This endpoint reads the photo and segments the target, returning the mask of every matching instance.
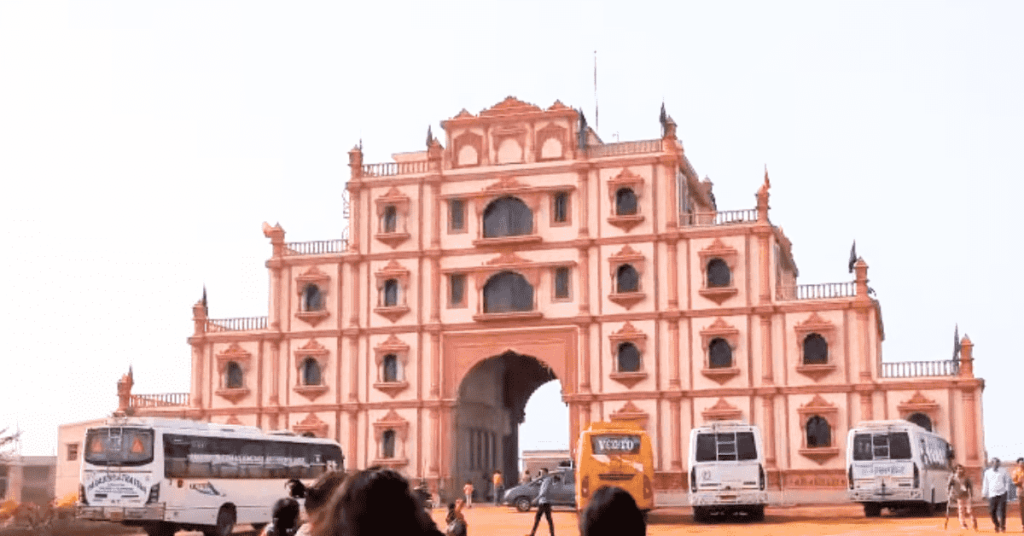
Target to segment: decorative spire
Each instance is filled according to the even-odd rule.
[[[201,301],[201,303],[204,309],[204,310],[208,315],[208,308],[207,291],[204,283],[203,287],[203,291]]]
[[[850,273],[853,273],[854,267],[856,262],[858,258],[856,252],[856,244],[854,239],[852,246],[848,263],[848,269]]]
[[[428,126],[428,130],[427,135],[426,144],[428,148],[431,146],[433,139],[431,126],[429,124]]]
[[[588,128],[587,122],[584,114],[582,110],[579,110],[579,121],[578,144],[578,148],[582,149],[586,148],[587,144],[586,140],[587,136],[586,132]]]
[[[663,129],[664,129],[667,120],[667,116],[664,101],[663,99],[660,110],[659,121]]]

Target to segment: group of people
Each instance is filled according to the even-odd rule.
[[[423,503],[403,476],[391,469],[375,467],[350,475],[337,471],[327,472],[308,487],[296,481],[289,481],[289,496],[276,501],[272,511],[272,522],[262,531],[262,536],[366,536],[383,534],[401,536],[468,536],[468,525],[463,510],[467,501],[460,499],[449,505],[443,533],[435,524]],[[596,490],[586,510],[579,515],[579,527],[582,536],[640,536],[646,534],[646,522],[633,497],[621,488],[604,486]],[[546,515],[551,535],[555,536],[548,494],[550,479],[544,479],[536,501],[538,511],[531,534],[535,534],[541,515]],[[306,522],[301,522],[300,508],[296,498],[305,498]]]
[[[1024,458],[1018,458],[1013,469],[1009,474],[1001,468],[1001,461],[994,457],[982,477],[982,496],[989,501],[989,511],[996,532],[1006,532],[1006,515],[1007,501],[1011,486],[1016,488],[1022,523],[1022,530],[1024,530]],[[957,465],[948,482],[948,497],[957,501],[958,519],[962,528],[967,529],[967,519],[972,520],[973,528],[977,531],[977,521],[970,506],[973,499],[973,484],[962,465]]]

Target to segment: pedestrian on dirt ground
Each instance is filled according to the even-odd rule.
[[[317,526],[324,523],[324,508],[337,490],[345,482],[346,474],[341,471],[328,471],[320,476],[311,486],[305,488],[305,500],[304,505],[308,521],[300,526],[294,536],[310,536]]]
[[[501,496],[503,489],[503,477],[501,472],[496,469],[492,476],[492,486],[494,495],[493,500],[495,506],[500,506],[501,502]]]
[[[449,503],[446,518],[447,527],[446,528],[446,536],[467,536],[468,532],[468,524],[462,511],[465,502],[461,499],[457,499],[454,503]]]
[[[266,527],[263,533],[267,536],[292,536],[296,533],[300,509],[297,501],[290,497],[282,498],[275,502],[272,509],[272,521],[270,525]]]
[[[1001,461],[997,458],[993,458],[990,467],[984,471],[982,490],[983,496],[989,500],[989,510],[996,532],[1005,532],[1007,495],[1012,482],[1008,474],[1000,468]]]
[[[394,470],[377,467],[373,467],[348,477],[320,513],[325,516],[323,522],[315,527],[310,536],[442,536],[436,525],[414,496],[407,480]]]
[[[467,480],[463,488],[463,490],[465,497],[465,503],[467,508],[472,508],[473,504],[472,504],[474,489],[474,487],[471,481]]]
[[[536,531],[542,516],[546,517],[551,536],[555,535],[550,500],[550,486],[554,477],[547,479],[548,471],[546,468],[541,468],[539,477],[541,480],[540,489],[537,496],[533,501],[537,506],[537,510],[532,530],[528,536],[535,536]]]
[[[1016,465],[1013,470],[1011,476],[1012,482],[1016,488],[1017,495],[1021,517],[1022,529],[1024,531],[1024,457],[1016,459]]]
[[[966,521],[967,516],[971,519],[974,529],[977,530],[977,520],[972,511],[973,491],[973,484],[969,477],[967,477],[963,465],[957,464],[953,472],[950,476],[947,482],[947,494],[948,500],[956,500],[957,505],[958,519],[962,529],[968,529]],[[947,508],[947,523],[948,521],[948,506]]]
[[[601,486],[593,495],[587,507],[581,514],[579,520],[580,536],[646,536],[646,522],[632,495],[621,488],[613,486]]]

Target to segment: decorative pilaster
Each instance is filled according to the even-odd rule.
[[[776,465],[776,448],[774,418],[774,401],[771,395],[766,395],[762,400],[764,416],[764,431],[766,464],[770,467]]]

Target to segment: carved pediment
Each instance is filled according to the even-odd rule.
[[[617,252],[609,257],[609,261],[615,264],[628,263],[638,261],[642,261],[644,258],[643,254],[635,250],[628,244],[626,244]]]
[[[537,106],[520,100],[513,96],[509,96],[502,101],[487,109],[481,111],[479,115],[482,117],[487,116],[506,115],[527,113],[534,112],[541,112],[542,110]]]
[[[373,423],[374,428],[378,436],[388,429],[394,429],[401,439],[405,439],[405,434],[409,425],[408,421],[403,418],[392,408],[386,415]]]
[[[567,110],[572,109],[564,105],[560,100],[556,100],[548,109],[548,111]]]
[[[496,182],[484,188],[484,191],[490,192],[512,190],[518,190],[527,188],[529,186],[519,181],[514,177],[511,176],[507,177],[503,177]]]
[[[494,258],[486,262],[486,266],[503,266],[526,265],[532,262],[521,257],[514,252],[510,251],[506,251]]]
[[[834,331],[837,327],[830,321],[826,320],[819,316],[817,312],[813,312],[806,320],[795,325],[794,329],[798,334],[817,333],[824,335],[829,332]]]
[[[645,428],[649,417],[648,413],[642,410],[631,401],[627,401],[625,405],[618,410],[611,413],[609,417],[612,422],[622,422],[627,421],[638,422],[642,428]]]
[[[467,111],[467,109],[463,108],[454,118],[455,119],[472,118],[477,117],[473,114]]]
[[[627,321],[622,328],[617,331],[610,334],[609,339],[611,343],[611,349],[612,355],[617,355],[618,347],[622,342],[632,342],[643,355],[646,348],[646,343],[647,335]]]
[[[314,283],[322,286],[322,285],[330,281],[330,276],[314,265],[310,267],[298,276],[296,277],[296,281],[300,284],[300,288],[297,289],[300,294],[302,291],[301,284],[310,283]]]
[[[938,409],[939,405],[936,401],[930,399],[920,391],[916,391],[911,398],[898,404],[897,408],[901,413],[908,414],[918,412],[927,413],[932,412]]]
[[[737,420],[742,418],[742,413],[740,409],[731,404],[723,398],[720,398],[715,404],[701,412],[701,414],[705,421],[726,420]]]
[[[738,339],[740,333],[738,329],[731,325],[719,316],[712,324],[700,331],[703,350],[707,351],[710,341],[716,338],[721,338],[727,341],[731,347],[735,349],[739,346]]]
[[[232,343],[228,348],[216,354],[216,359],[219,372],[223,373],[226,367],[229,362],[236,362],[242,367],[243,371],[249,370],[249,364],[252,357],[252,354],[244,349],[237,343]]]
[[[799,407],[797,411],[803,417],[807,417],[815,415],[821,416],[827,420],[829,424],[834,426],[833,419],[838,413],[839,409],[836,405],[829,402],[823,398],[820,394],[816,394],[811,401]]]
[[[328,428],[328,424],[321,420],[314,413],[309,413],[303,420],[293,425],[293,431],[300,433],[311,432],[320,437],[326,436]]]

